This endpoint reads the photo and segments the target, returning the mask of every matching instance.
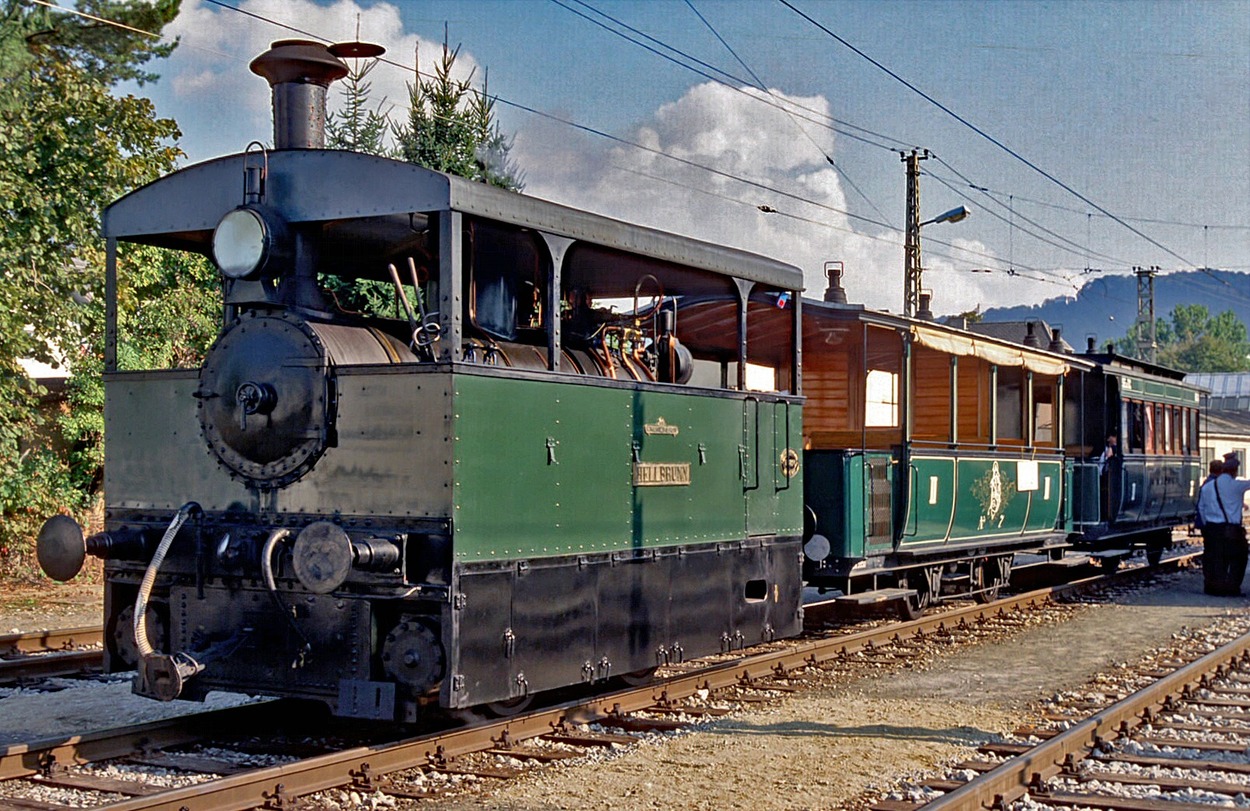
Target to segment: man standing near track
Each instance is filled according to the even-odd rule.
[[[1204,591],[1209,594],[1224,596],[1240,596],[1240,589],[1247,563],[1247,536],[1242,522],[1245,492],[1250,491],[1250,481],[1235,478],[1240,466],[1236,453],[1225,454],[1221,475],[1207,480],[1201,488],[1198,505],[1204,524],[1202,532],[1204,539]]]

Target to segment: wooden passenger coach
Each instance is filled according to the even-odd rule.
[[[841,305],[808,302],[805,306],[804,333],[806,500],[810,530],[805,547],[807,576],[814,584],[838,589],[858,601],[904,596],[916,611],[944,595],[959,593],[990,597],[1008,580],[1012,554],[1022,551],[1061,553],[1066,544],[1070,480],[1064,457],[1065,403],[1069,377],[1095,368],[1088,360],[1006,342],[927,322]]]

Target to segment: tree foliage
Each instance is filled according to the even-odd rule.
[[[502,133],[494,114],[494,100],[489,96],[486,80],[476,92],[468,79],[454,79],[452,73],[460,49],[450,49],[445,42],[433,77],[416,81],[409,85],[409,115],[407,121],[392,127],[399,157],[408,162],[516,191],[523,189],[523,176],[510,157],[512,139]]]
[[[1176,306],[1168,318],[1158,320],[1156,324],[1157,363],[1190,372],[1227,372],[1250,371],[1250,343],[1245,325],[1231,309],[1213,317],[1205,305],[1193,304]],[[1136,333],[1131,333],[1118,342],[1119,350],[1128,355],[1138,355]]]
[[[0,182],[0,213],[6,224],[0,231],[0,396],[7,406],[0,414],[0,555],[11,572],[28,564],[31,534],[45,516],[63,510],[81,512],[89,503],[100,476],[102,426],[99,372],[102,355],[104,251],[98,228],[103,207],[126,192],[172,169],[179,153],[173,142],[180,134],[173,120],[157,118],[149,100],[113,92],[121,80],[149,81],[156,78],[143,67],[172,48],[150,36],[12,0],[6,0],[0,28]],[[177,14],[178,1],[80,0],[80,10],[141,30],[158,31]],[[18,361],[29,358],[69,368],[71,374],[63,404],[57,410],[39,402],[46,393],[26,375]]]
[[[389,157],[392,151],[386,144],[386,137],[390,129],[388,117],[382,108],[384,100],[371,107],[370,98],[373,84],[366,79],[378,63],[377,58],[358,62],[341,82],[340,91],[343,98],[343,107],[338,111],[328,114],[326,124],[326,141],[328,148],[347,150]]]

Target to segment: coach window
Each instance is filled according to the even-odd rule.
[[[1143,402],[1127,400],[1124,404],[1127,415],[1127,452],[1138,454],[1145,452],[1146,432],[1146,412]]]
[[[1144,445],[1144,453],[1149,454],[1153,454],[1157,452],[1156,436],[1155,431],[1156,427],[1155,412],[1155,404],[1145,403],[1142,406],[1145,418],[1143,427]]]
[[[1054,426],[1056,412],[1054,404],[1055,396],[1055,386],[1047,379],[1035,375],[1033,391],[1033,400],[1034,445],[1046,447],[1054,447],[1056,443],[1055,424]]]
[[[1024,417],[1023,413],[1024,393],[1024,373],[1022,368],[999,366],[997,375],[996,394],[997,432],[995,437],[999,440],[1024,440]]]

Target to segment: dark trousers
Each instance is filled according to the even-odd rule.
[[[1247,564],[1247,538],[1245,528],[1237,524],[1218,523],[1205,525],[1202,530],[1204,541],[1203,569],[1204,573],[1204,591],[1209,594],[1231,596],[1240,594],[1241,583],[1244,578]]]

